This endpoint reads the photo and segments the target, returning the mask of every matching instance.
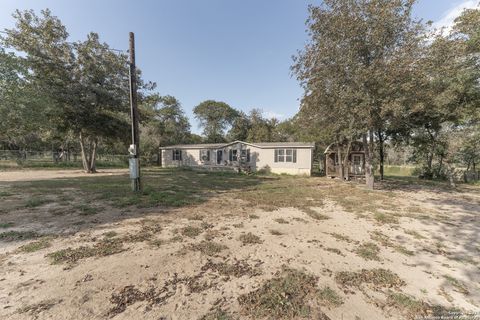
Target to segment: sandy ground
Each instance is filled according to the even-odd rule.
[[[48,179],[71,178],[85,177],[92,175],[87,174],[82,170],[23,170],[21,171],[0,171],[0,182],[30,181],[43,180]],[[94,175],[99,176],[105,176],[123,174],[127,173],[129,169],[103,169]]]
[[[383,288],[379,291],[366,284],[356,288],[342,286],[334,279],[337,272],[379,268],[392,271],[404,281],[401,291],[420,300],[473,313],[468,319],[476,319],[474,313],[480,314],[480,195],[477,189],[460,193],[406,188],[393,191],[392,205],[404,214],[396,224],[379,223],[369,217],[348,212],[335,202],[326,200],[323,206],[314,209],[330,218],[317,221],[298,209],[284,208],[270,212],[250,208],[230,193],[213,198],[200,205],[169,210],[121,210],[109,208],[105,215],[125,217],[109,223],[100,220],[82,228],[68,229],[68,223],[57,225],[50,221],[42,225],[29,225],[47,231],[62,229],[64,235],[53,240],[50,247],[30,253],[19,252],[18,248],[29,241],[0,243],[0,319],[198,319],[215,309],[225,310],[235,319],[253,319],[257,317],[243,313],[237,297],[258,289],[279,270],[285,267],[301,270],[318,277],[318,287],[331,287],[344,302],[337,306],[322,306],[322,311],[331,319],[413,319],[409,313],[386,302],[386,296],[393,288]],[[123,244],[124,251],[112,255],[82,259],[74,264],[52,264],[46,255],[64,248],[92,245],[113,231],[118,236],[138,233],[144,225],[155,225],[154,241],[131,241]],[[379,244],[378,261],[365,259],[355,252],[360,244],[372,241],[373,232],[379,232],[413,254],[403,254],[390,244]],[[82,175],[77,171],[0,172],[0,181],[21,181],[28,179],[61,178]],[[259,272],[239,275],[223,275],[207,266],[222,262],[230,264],[243,263]],[[117,305],[115,298],[130,286],[142,293],[154,288],[159,291],[152,300],[125,298],[117,311],[113,311]],[[207,239],[226,247],[211,256],[192,247]],[[243,244],[238,237],[250,233],[258,236],[261,243]],[[198,235],[187,236],[178,231],[191,226],[201,229]],[[431,218],[408,217],[409,213],[422,212]],[[319,185],[333,183],[322,178],[317,178]],[[43,214],[40,208],[30,213],[37,216]],[[103,174],[114,174],[125,171],[109,170]]]

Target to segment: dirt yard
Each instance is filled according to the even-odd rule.
[[[144,173],[144,192],[135,196],[129,190],[129,180],[125,170],[108,170],[92,177],[76,171],[44,171],[0,172],[0,319],[293,319],[440,319],[480,319],[480,186],[461,185],[457,190],[448,189],[444,184],[397,178],[378,184],[376,191],[368,191],[356,183],[345,183],[324,178],[306,178],[283,176],[251,176],[176,170],[146,169]]]

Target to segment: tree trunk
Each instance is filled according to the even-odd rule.
[[[368,189],[373,190],[374,188],[374,178],[373,171],[371,146],[367,140],[367,134],[363,134],[363,144],[365,152],[365,173],[366,185]],[[372,139],[372,134],[370,134],[370,139]],[[372,143],[372,141],[369,142]]]
[[[91,142],[89,143],[90,147],[87,151],[86,147],[85,140],[81,132],[79,135],[79,139],[81,151],[82,164],[83,168],[86,173],[95,173],[96,171],[96,167],[95,163],[96,153],[97,142],[96,139],[93,143]]]
[[[456,187],[454,175],[454,167],[449,164],[451,163],[447,163],[447,173],[450,187],[454,188]]]
[[[90,173],[96,173],[96,159],[97,147],[98,141],[95,139],[93,142],[92,151],[91,149],[90,166]]]
[[[337,148],[338,168],[339,166],[339,177],[343,182],[344,178],[344,169],[342,159],[341,149],[339,145],[338,144]]]
[[[380,180],[384,180],[384,139],[383,134],[381,130],[378,130],[378,135],[379,141],[378,139],[379,147],[379,153],[380,171]]]
[[[343,172],[345,180],[349,180],[349,157],[351,146],[351,140],[350,140],[347,145],[347,148],[344,156],[343,163],[343,168],[344,168]]]

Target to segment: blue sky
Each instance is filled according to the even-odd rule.
[[[83,39],[90,30],[99,33],[102,40],[119,49],[128,49],[128,31],[135,31],[137,64],[142,69],[145,79],[158,83],[157,91],[163,95],[168,94],[178,97],[191,121],[193,133],[200,131],[192,113],[193,107],[202,101],[208,99],[225,101],[233,107],[245,111],[255,108],[262,108],[267,116],[275,116],[281,120],[290,117],[297,112],[302,91],[297,82],[290,74],[291,58],[306,41],[305,25],[308,4],[319,4],[321,0],[245,0],[241,1],[227,0],[164,0],[160,1],[92,0],[73,1],[51,0],[0,0],[0,30],[14,26],[11,15],[15,9],[49,9],[65,23],[73,41]],[[479,0],[419,0],[414,13],[417,17],[436,22],[436,26],[448,26],[464,7],[473,7]]]

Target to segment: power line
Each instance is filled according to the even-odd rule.
[[[106,50],[118,52],[123,53],[128,53],[128,50],[124,50],[112,48],[106,48]],[[65,41],[65,43],[73,45],[77,44],[79,43],[73,42]],[[5,31],[1,31],[0,29],[0,33],[6,34],[9,35],[9,33]]]

